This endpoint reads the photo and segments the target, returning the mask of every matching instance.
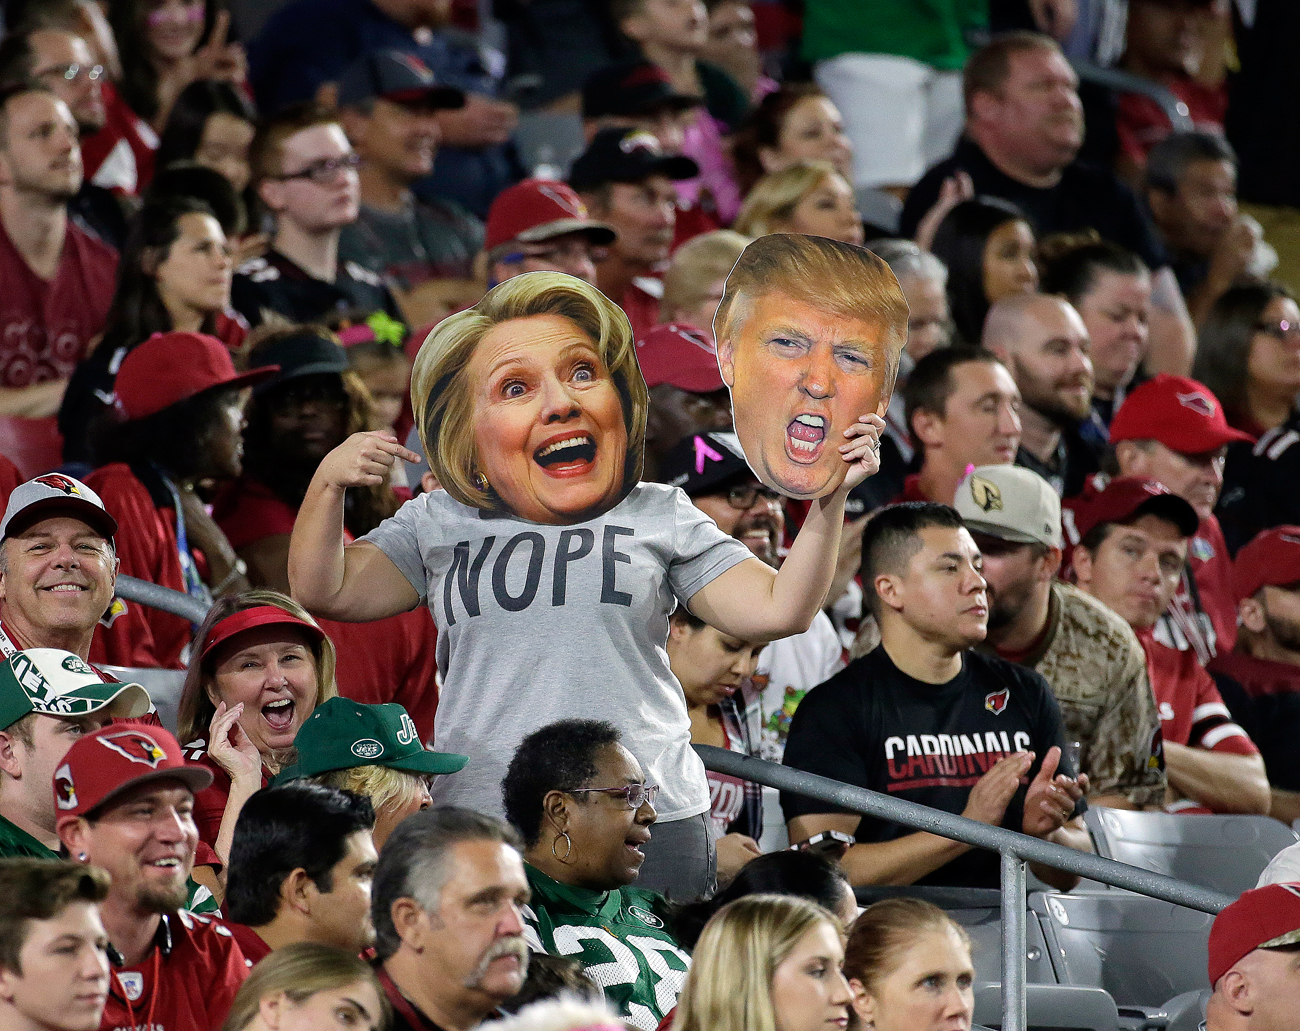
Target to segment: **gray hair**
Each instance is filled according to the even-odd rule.
[[[1146,187],[1172,194],[1177,192],[1179,184],[1189,165],[1197,161],[1227,161],[1237,168],[1237,157],[1230,143],[1220,134],[1203,130],[1192,130],[1172,133],[1153,146],[1148,155],[1146,166]]]
[[[523,851],[519,835],[503,821],[460,807],[442,806],[415,813],[401,822],[386,841],[373,877],[371,907],[376,936],[376,952],[381,962],[393,955],[401,945],[401,938],[392,919],[392,905],[400,898],[412,898],[426,913],[436,911],[440,903],[440,892],[452,875],[451,851],[459,843],[473,841],[499,842]]]
[[[948,269],[944,262],[934,254],[921,248],[911,240],[888,238],[879,238],[865,243],[866,248],[884,260],[899,281],[909,276],[925,279],[933,279],[942,287],[947,287]]]

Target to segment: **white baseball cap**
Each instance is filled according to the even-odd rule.
[[[1013,465],[985,465],[974,469],[959,483],[954,500],[954,506],[969,530],[1015,543],[1040,544],[1058,548],[1063,547],[1060,498],[1047,481],[1029,469]]]

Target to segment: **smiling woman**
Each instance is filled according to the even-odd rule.
[[[228,857],[235,824],[244,802],[278,772],[300,727],[318,704],[336,696],[334,646],[304,609],[291,599],[271,590],[256,590],[216,603],[195,635],[192,659],[178,706],[178,737],[184,742],[186,761],[207,767],[214,774],[214,784],[196,795],[194,815],[201,839],[214,847],[224,862]]]

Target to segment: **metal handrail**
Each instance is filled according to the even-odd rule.
[[[115,594],[127,600],[152,607],[186,619],[193,624],[202,623],[210,606],[188,594],[164,587],[127,575],[118,575],[115,585]]]
[[[1117,69],[1100,67],[1080,60],[1072,60],[1071,63],[1080,80],[1093,83],[1118,92],[1132,93],[1147,97],[1156,103],[1169,120],[1174,131],[1189,131],[1195,128],[1188,106],[1166,87],[1151,80]]]
[[[707,770],[798,794],[859,813],[1001,853],[1003,1031],[1027,1031],[1025,1006],[1027,890],[1024,861],[1031,861],[1213,915],[1236,900],[1217,891],[940,810],[714,746],[694,745]]]

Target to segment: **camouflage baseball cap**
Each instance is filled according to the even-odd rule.
[[[138,684],[114,682],[105,683],[86,662],[73,653],[49,648],[19,650],[0,663],[0,728],[7,728],[30,712],[59,717],[76,717],[100,713],[113,718],[142,716],[149,711],[151,703],[147,692]]]
[[[459,771],[470,761],[463,755],[426,750],[414,723],[404,708],[398,703],[366,704],[335,696],[317,707],[298,731],[294,743],[298,758],[296,763],[282,770],[273,782],[278,785],[291,780],[354,767],[377,765],[418,774],[447,774]]]

